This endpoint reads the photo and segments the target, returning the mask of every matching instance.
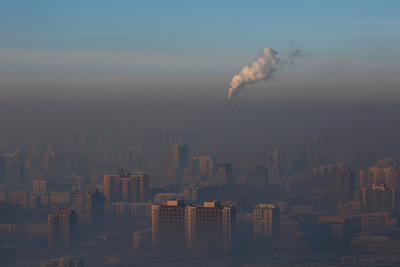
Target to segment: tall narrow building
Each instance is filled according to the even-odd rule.
[[[76,243],[77,220],[77,216],[74,210],[66,208],[59,208],[58,213],[53,213],[48,215],[48,248],[51,250],[68,250],[72,248]]]
[[[259,204],[255,206],[253,213],[254,233],[254,238],[259,238],[265,236],[274,236],[280,234],[280,210],[277,204]]]
[[[22,185],[25,181],[24,182],[25,176],[25,160],[22,152],[17,150],[13,153],[5,154],[3,154],[3,159],[5,160],[4,164],[5,168],[4,178],[6,186],[7,185]]]
[[[165,154],[165,168],[169,168],[171,167],[175,170],[176,174],[176,180],[178,183],[181,181],[184,171],[185,168],[188,168],[188,147],[185,145],[179,144],[175,144],[177,145],[172,145],[167,148]]]
[[[329,194],[330,198],[336,202],[339,201],[343,201],[345,202],[350,201],[354,199],[354,177],[353,173],[349,170],[347,169],[343,169],[345,170],[341,170],[334,174],[329,175]]]

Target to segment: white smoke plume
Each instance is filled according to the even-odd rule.
[[[251,65],[247,65],[243,67],[241,71],[232,78],[228,94],[228,99],[231,100],[233,96],[237,95],[239,92],[245,88],[245,85],[254,83],[262,80],[267,81],[271,78],[274,73],[287,64],[292,65],[297,58],[302,57],[302,54],[300,50],[291,51],[286,59],[282,59],[276,56],[279,54],[270,47],[264,47],[260,52],[258,57]]]

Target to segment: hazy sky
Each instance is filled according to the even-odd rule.
[[[271,46],[282,55],[295,47],[303,51],[305,58],[294,66],[284,69],[273,82],[261,83],[249,86],[240,95],[254,98],[275,96],[340,98],[385,95],[382,100],[399,98],[398,85],[400,61],[400,1],[339,0],[253,1],[83,1],[29,1],[1,0],[0,5],[0,86],[3,101],[29,95],[62,97],[68,95],[102,96],[128,93],[157,95],[182,94],[188,97],[202,95],[218,98],[225,98],[232,76],[240,70],[243,65],[251,63],[263,47]]]

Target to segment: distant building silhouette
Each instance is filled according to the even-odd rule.
[[[78,192],[74,194],[74,202],[73,207],[78,217],[78,223],[93,223],[97,225],[103,224],[104,216],[104,197],[103,193],[102,193],[97,190],[92,189],[88,189],[83,192]]]
[[[334,174],[329,175],[329,194],[331,199],[335,201],[350,201],[354,199],[354,177],[353,173],[349,170],[345,169],[346,170],[341,170]]]
[[[3,159],[5,160],[4,165],[4,175],[5,184],[8,185],[22,185],[25,181],[25,169],[24,156],[22,152],[17,150],[13,153],[5,154],[3,154]]]
[[[121,201],[132,202],[146,202],[148,199],[148,195],[149,179],[148,175],[140,172],[127,171],[123,170],[119,170],[114,174],[104,174],[104,195],[107,202],[117,202]]]
[[[374,213],[362,213],[361,216],[361,227],[363,231],[377,230],[381,230],[385,228],[390,227],[395,228],[399,226],[399,216],[393,213],[383,212],[378,212]]]
[[[218,184],[229,184],[233,182],[232,168],[232,164],[228,163],[217,163],[216,166],[215,183]]]
[[[171,168],[171,166],[176,173],[175,181],[176,180],[179,184],[181,181],[182,177],[184,173],[184,169],[189,167],[188,166],[188,147],[185,145],[179,144],[175,144],[177,145],[172,145],[167,148],[165,152],[165,168]],[[166,177],[164,178],[171,179],[172,179],[172,177]]]
[[[193,161],[192,166],[194,173],[200,175],[204,181],[212,181],[214,180],[215,170],[215,166],[216,162],[214,158],[210,157],[193,157],[192,160]]]
[[[46,259],[41,262],[41,267],[84,267],[84,262],[83,258],[74,256],[67,256],[69,257],[52,258]]]
[[[77,214],[72,209],[64,208],[59,208],[58,213],[53,213],[48,215],[48,248],[51,250],[68,250],[72,248],[76,244],[77,224]]]
[[[337,208],[337,210],[338,214],[343,215],[357,215],[361,214],[361,206],[362,206],[360,201],[347,201],[349,202],[338,201]]]
[[[264,191],[267,189],[268,179],[268,170],[264,168],[261,166],[254,166],[252,167],[248,167],[246,170],[246,185],[247,189],[252,190],[260,191]]]

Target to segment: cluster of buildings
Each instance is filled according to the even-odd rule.
[[[0,155],[0,214],[0,234],[11,240],[16,236],[34,240],[45,239],[45,249],[50,257],[44,257],[40,266],[84,266],[84,260],[79,251],[107,251],[114,254],[103,260],[112,263],[118,262],[116,250],[125,248],[127,243],[131,244],[129,253],[133,255],[175,255],[182,252],[186,255],[225,255],[240,251],[240,244],[246,242],[248,249],[261,249],[288,244],[303,248],[296,252],[303,256],[316,251],[314,241],[323,239],[327,242],[344,242],[335,255],[362,255],[367,253],[400,258],[399,243],[400,217],[398,213],[400,178],[397,162],[394,158],[382,158],[373,167],[354,172],[341,163],[330,163],[323,157],[319,143],[315,151],[299,151],[289,155],[277,150],[261,155],[245,155],[238,161],[231,163],[221,163],[211,156],[192,156],[188,145],[193,139],[193,133],[174,135],[175,141],[183,141],[173,145],[167,132],[154,131],[149,133],[147,146],[133,146],[113,148],[100,138],[83,135],[69,135],[61,141],[43,140],[21,144],[16,147],[0,141],[0,152],[9,151]],[[14,257],[19,248],[3,248],[4,252],[8,249]],[[15,257],[3,258],[15,262]]]

